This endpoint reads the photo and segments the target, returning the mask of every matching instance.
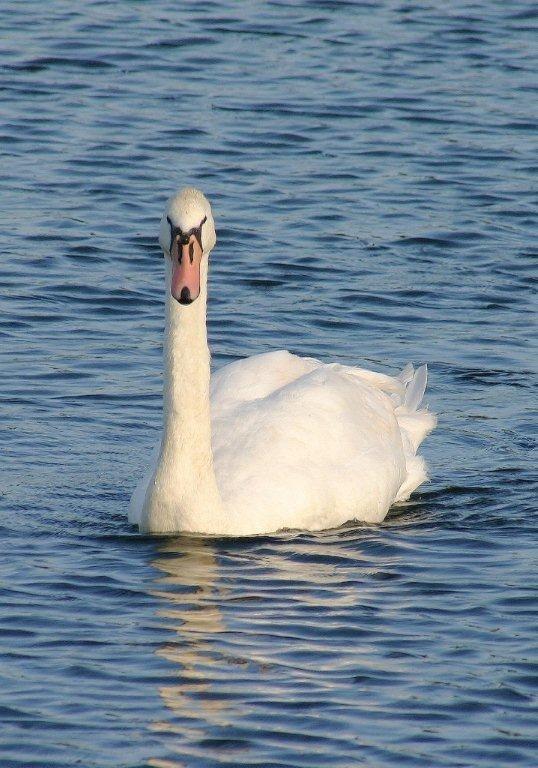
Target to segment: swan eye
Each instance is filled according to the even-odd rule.
[[[175,226],[169,216],[166,217],[169,224],[171,237],[170,246],[170,250],[171,252],[174,241],[177,240],[179,244],[184,245],[189,244],[191,235],[195,236],[201,248],[202,248],[202,229],[203,225],[207,220],[207,216],[205,216],[198,227],[193,227],[189,232],[183,233],[180,228]]]

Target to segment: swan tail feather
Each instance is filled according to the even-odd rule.
[[[410,411],[416,411],[421,403],[423,398],[427,383],[428,376],[427,365],[420,366],[415,372],[411,364],[411,372],[407,370],[407,365],[402,372],[401,376],[407,372],[407,380],[403,379],[403,381],[406,386],[404,402],[404,406]]]
[[[398,377],[405,387],[405,391],[402,405],[396,408],[396,414],[402,437],[406,459],[407,475],[399,490],[395,502],[405,501],[415,489],[427,479],[427,470],[425,461],[422,457],[416,455],[418,448],[424,439],[435,427],[437,423],[437,417],[424,406],[421,406],[427,383],[428,374],[426,364],[415,370],[412,365],[407,365]]]
[[[428,476],[426,463],[423,457],[416,455],[407,460],[407,472],[406,477],[399,489],[393,503],[398,503],[408,500],[411,494],[423,483],[428,480]]]
[[[396,378],[405,386],[412,380],[415,373],[414,367],[412,363],[407,363],[400,373]]]

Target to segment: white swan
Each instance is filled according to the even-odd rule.
[[[210,376],[210,356],[207,344],[206,315],[208,256],[217,239],[209,202],[199,190],[186,188],[171,198],[162,219],[159,239],[165,255],[167,280],[166,301],[164,413],[163,432],[152,469],[132,495],[128,519],[145,532],[192,532],[229,535],[260,534],[286,528],[316,530],[335,527],[349,520],[381,522],[392,504],[406,499],[426,478],[424,459],[415,454],[420,443],[435,424],[434,414],[418,409],[426,383],[426,366],[415,371],[409,364],[397,378],[357,368],[298,357],[285,351],[272,352],[231,363]]]

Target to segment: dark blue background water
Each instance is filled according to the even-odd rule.
[[[0,750],[2,768],[276,766],[284,768],[311,766],[536,766],[536,542],[535,435],[531,413],[536,357],[532,283],[536,257],[536,13],[531,2],[133,2],[7,2],[2,3],[1,146],[1,479]],[[210,333],[215,365],[276,347],[394,373],[409,360],[430,365],[429,405],[440,414],[439,428],[424,446],[433,478],[406,506],[394,510],[381,526],[353,526],[335,532],[235,540],[141,537],[126,521],[127,500],[156,439],[160,418],[163,263],[156,241],[158,220],[168,193],[187,183],[202,187],[213,203],[220,241],[211,261]]]

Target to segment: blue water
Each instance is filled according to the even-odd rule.
[[[224,2],[41,2],[4,0],[0,16],[1,62],[0,388],[1,392],[0,765],[4,768],[210,768],[214,766],[339,767],[535,766],[538,742],[536,700],[536,431],[532,413],[537,356],[535,315],[536,219],[537,15],[532,2],[349,2],[330,0]],[[169,192],[188,183],[201,187],[213,202],[219,241],[212,260],[209,324],[215,366],[257,352],[285,347],[297,353],[394,372],[409,361],[430,363],[429,405],[440,414],[439,428],[423,445],[433,479],[380,526],[351,525],[338,531],[235,539],[142,537],[126,522],[127,501],[155,441],[160,423],[164,264],[156,242],[158,220]]]

